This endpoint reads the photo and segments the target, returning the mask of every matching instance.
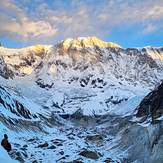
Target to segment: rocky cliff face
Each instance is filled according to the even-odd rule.
[[[158,118],[159,119],[163,114],[163,83],[160,84],[162,85],[160,85],[154,90],[147,95],[141,102],[137,109],[138,109],[138,111],[136,115],[138,117],[142,117],[146,118],[151,117],[153,122]]]

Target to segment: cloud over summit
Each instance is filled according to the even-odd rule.
[[[136,33],[141,33],[146,34],[156,32],[163,28],[163,0],[136,0],[125,0],[127,1],[119,0],[82,0],[84,1],[76,0],[6,0],[1,2],[0,9],[0,37],[12,38],[21,40],[22,41],[32,41],[36,42],[41,39],[48,41],[54,41],[62,39],[69,37],[88,36],[95,35],[104,38],[110,34],[115,28],[121,28],[125,27],[130,28],[139,25],[139,29],[134,29]]]

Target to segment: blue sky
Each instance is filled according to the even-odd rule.
[[[95,36],[105,41],[110,41],[115,42],[124,47],[141,47],[149,45],[154,46],[163,46],[163,0],[92,0],[5,0],[0,2],[0,42],[7,47],[22,47],[35,44],[54,44],[64,39],[71,37],[71,38],[87,36]]]

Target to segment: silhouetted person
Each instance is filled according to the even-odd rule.
[[[8,137],[7,134],[4,134],[4,137],[2,141],[1,140],[1,144],[7,152],[10,152],[11,150],[11,145],[8,141]]]

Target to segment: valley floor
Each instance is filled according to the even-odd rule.
[[[140,163],[144,162],[152,163],[155,159],[155,162],[160,163],[163,159],[162,155],[163,143],[163,137],[161,134],[162,127],[162,123],[151,125],[148,123],[144,124],[133,122],[131,117],[127,117],[123,118],[116,116],[116,117],[107,115],[102,117],[98,118],[87,117],[87,121],[85,117],[69,119],[69,120],[60,119],[61,125],[58,124],[52,127],[46,127],[45,132],[33,131],[24,131],[24,130],[17,132],[5,129],[0,133],[4,132],[8,134],[11,143],[14,149],[10,152],[10,156],[20,162],[31,162],[35,163],[39,162],[48,163],[52,163],[56,162],[61,163],[88,163],[86,162],[92,163],[96,162],[103,163],[101,162],[112,163]],[[156,134],[156,130],[160,135]]]

